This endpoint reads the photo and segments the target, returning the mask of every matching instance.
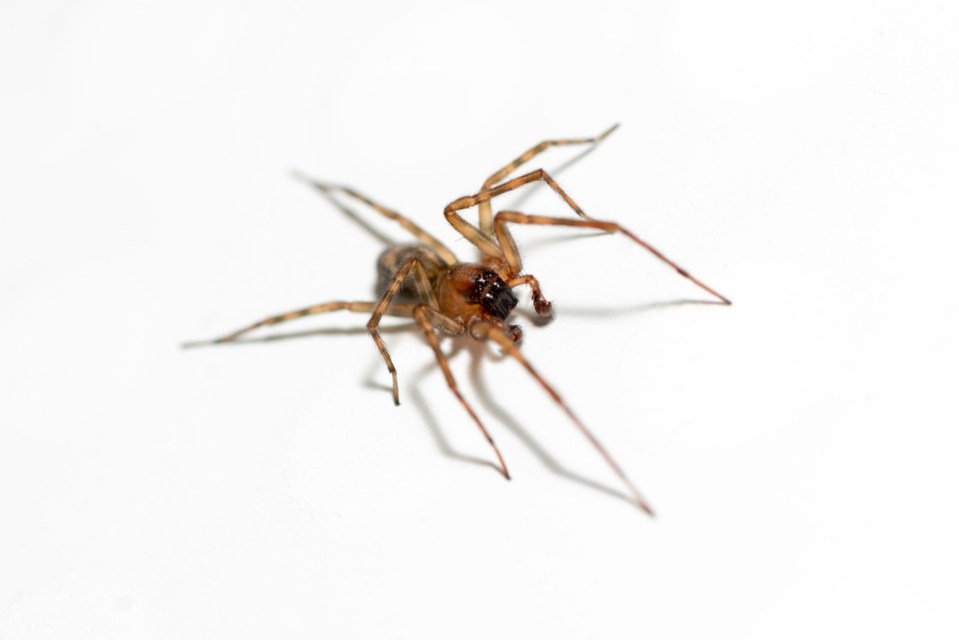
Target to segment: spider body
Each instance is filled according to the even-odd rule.
[[[451,390],[487,440],[497,458],[502,476],[510,477],[500,451],[476,413],[462,395],[439,343],[439,333],[456,336],[467,334],[478,340],[491,340],[524,367],[569,417],[630,491],[634,503],[651,515],[651,508],[621,468],[554,389],[523,356],[517,345],[523,334],[519,326],[506,324],[519,301],[512,289],[529,286],[533,307],[540,317],[550,317],[553,307],[543,294],[537,278],[525,272],[508,224],[543,225],[594,229],[624,235],[725,304],[730,301],[689,274],[684,269],[618,223],[596,220],[588,216],[542,168],[506,181],[517,168],[551,146],[597,144],[617,127],[613,127],[595,138],[551,140],[535,145],[488,178],[478,193],[453,200],[443,211],[448,223],[483,254],[479,262],[461,262],[444,244],[406,217],[348,187],[336,186],[304,178],[311,186],[328,195],[338,193],[360,201],[387,218],[395,221],[417,238],[420,243],[395,246],[384,251],[377,262],[378,302],[328,302],[269,317],[213,341],[218,343],[231,342],[254,329],[338,309],[371,314],[366,326],[392,378],[393,401],[399,405],[397,373],[378,328],[383,315],[413,317],[429,344]],[[544,182],[570,206],[578,218],[567,218],[502,211],[492,215],[491,199],[537,181]],[[462,218],[459,211],[478,206],[479,223],[476,227]]]
[[[377,291],[381,294],[387,289],[405,263],[414,260],[421,264],[426,278],[435,295],[438,310],[467,330],[477,322],[490,323],[508,331],[515,342],[521,338],[522,332],[518,325],[505,325],[506,321],[519,302],[506,280],[510,277],[508,267],[493,260],[487,260],[480,263],[457,262],[450,266],[444,264],[438,254],[427,245],[411,244],[390,247],[380,255],[377,265]],[[417,301],[416,278],[408,275],[399,287],[395,300],[408,303]],[[439,325],[439,329],[451,335],[460,335],[461,331],[450,332],[448,326]]]

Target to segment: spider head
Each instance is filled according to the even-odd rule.
[[[505,320],[519,302],[506,283],[492,269],[482,269],[476,271],[472,279],[469,301],[475,304],[479,304],[483,310],[492,316],[501,320]]]

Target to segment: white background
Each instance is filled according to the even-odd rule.
[[[469,8],[450,3],[6,2],[0,8],[0,519],[0,638],[959,638],[956,393],[956,172],[959,165],[959,15],[951,2],[825,2],[493,3]],[[591,215],[621,221],[735,301],[733,307],[688,303],[709,298],[624,238],[527,227],[517,233],[527,262],[557,306],[555,323],[526,327],[525,352],[613,452],[659,512],[652,520],[614,495],[623,488],[562,414],[516,364],[448,340],[455,373],[502,448],[515,479],[505,483],[489,465],[492,454],[446,386],[420,336],[406,329],[385,334],[400,372],[402,407],[391,405],[387,374],[357,315],[335,314],[264,333],[305,335],[238,346],[181,350],[183,341],[213,337],[270,313],[333,299],[370,299],[379,240],[287,174],[292,167],[355,186],[407,213],[468,259],[474,252],[441,218],[446,202],[476,190],[490,172],[543,138],[594,135],[617,120],[623,126],[595,152],[564,168],[577,151],[560,149],[538,159]],[[561,201],[543,188],[501,204],[568,216]],[[401,229],[358,208],[356,213],[392,240],[407,240]]]

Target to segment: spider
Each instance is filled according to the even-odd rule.
[[[616,124],[594,138],[547,140],[536,144],[490,176],[477,193],[455,199],[444,208],[445,219],[483,254],[479,262],[462,262],[443,243],[403,215],[349,187],[324,183],[299,174],[294,175],[325,195],[338,194],[357,200],[402,226],[420,242],[390,247],[378,259],[379,301],[333,301],[264,318],[212,342],[229,343],[254,330],[308,316],[340,310],[371,314],[366,326],[392,378],[392,398],[399,406],[399,390],[396,369],[378,328],[383,315],[413,317],[430,345],[448,386],[494,451],[502,477],[511,478],[503,456],[483,422],[460,392],[440,343],[437,331],[450,336],[468,335],[477,340],[491,340],[525,369],[565,413],[626,486],[636,506],[653,516],[652,508],[613,457],[559,395],[522,354],[517,344],[523,335],[520,327],[508,321],[518,301],[512,289],[527,285],[536,314],[546,320],[552,316],[552,304],[544,295],[535,276],[523,272],[523,265],[508,224],[549,225],[591,229],[624,235],[726,305],[731,301],[697,279],[644,240],[617,223],[590,218],[545,170],[539,169],[507,180],[517,169],[550,147],[573,145],[597,145],[617,128]],[[545,182],[578,215],[578,219],[528,214],[505,209],[493,215],[491,199],[535,182]],[[478,227],[464,220],[460,212],[478,205]]]

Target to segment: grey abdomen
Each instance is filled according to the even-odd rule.
[[[377,297],[381,297],[393,280],[401,266],[411,258],[416,258],[424,267],[432,282],[435,278],[435,275],[444,269],[444,265],[438,255],[429,246],[418,244],[409,244],[390,247],[381,253],[377,262],[377,276],[376,291]],[[401,287],[395,300],[399,302],[418,302],[419,298],[413,278],[408,276]]]

